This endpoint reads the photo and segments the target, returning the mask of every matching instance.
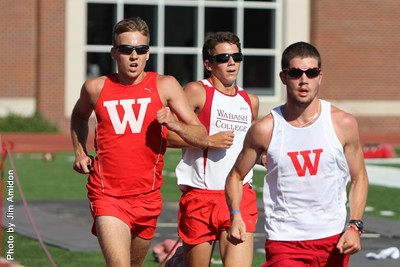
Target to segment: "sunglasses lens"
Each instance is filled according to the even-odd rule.
[[[136,52],[138,55],[142,55],[147,53],[149,49],[149,46],[145,45],[139,45],[141,46],[136,46],[135,48]]]
[[[134,46],[126,45],[121,45],[116,47],[119,53],[126,55],[131,55],[134,49],[138,55],[142,55],[147,53],[149,49],[149,46],[145,45]]]
[[[296,78],[296,79],[301,77],[303,73],[303,71],[299,69],[293,68],[291,69],[290,69],[287,71],[288,75],[294,78]]]
[[[219,54],[214,57],[216,61],[216,62],[221,63],[225,63],[229,61],[229,54]]]
[[[232,57],[235,62],[241,62],[243,59],[243,54],[241,53],[236,53],[232,54]]]
[[[313,69],[309,69],[305,72],[307,77],[309,78],[313,78],[317,77],[320,73],[320,69],[316,68],[311,68]]]
[[[120,45],[122,46],[118,46],[117,49],[119,53],[126,55],[130,55],[133,51],[133,49],[134,51],[133,46],[128,46]]]
[[[232,57],[235,62],[241,62],[243,59],[243,54],[241,53],[235,53],[231,54],[225,53],[227,54],[219,54],[215,56],[214,57],[215,61],[219,63],[225,63],[229,61],[230,57]]]

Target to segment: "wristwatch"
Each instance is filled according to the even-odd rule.
[[[361,232],[363,232],[364,225],[362,220],[357,220],[351,219],[348,223],[348,224],[352,224]]]

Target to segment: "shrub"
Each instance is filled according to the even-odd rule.
[[[31,132],[29,133],[36,132],[58,132],[58,129],[39,113],[35,113],[32,117],[23,117],[19,115],[14,114],[10,114],[6,117],[0,119],[0,132]]]

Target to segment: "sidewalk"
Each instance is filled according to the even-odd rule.
[[[369,184],[395,188],[400,188],[400,168],[378,166],[370,165],[369,166],[368,162],[366,167],[369,179]]]

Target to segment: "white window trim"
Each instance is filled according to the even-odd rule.
[[[85,1],[77,0],[66,0],[66,19],[65,42],[65,89],[64,93],[65,101],[64,111],[66,117],[70,117],[73,108],[80,95],[80,88],[85,80],[86,56],[85,44],[86,36],[86,8],[87,6]]]

